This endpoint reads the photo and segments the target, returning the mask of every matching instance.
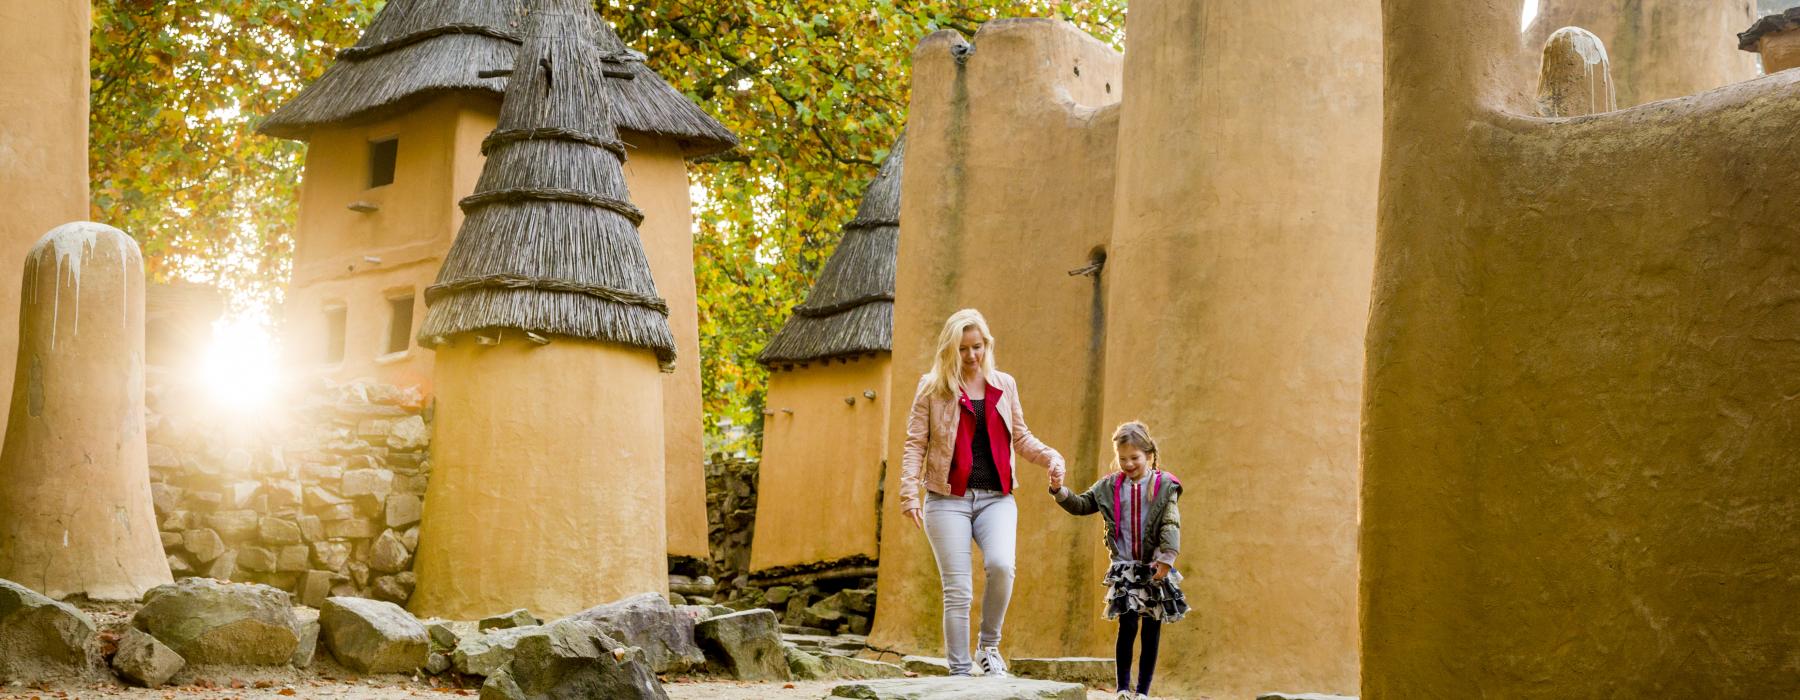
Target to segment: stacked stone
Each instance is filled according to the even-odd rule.
[[[730,458],[715,453],[705,466],[709,528],[709,542],[715,579],[726,583],[724,589],[746,585],[756,510],[758,461],[739,458]]]
[[[416,581],[411,571],[428,474],[429,429],[418,389],[360,383],[321,387],[260,435],[223,435],[213,423],[182,412],[197,403],[163,396],[174,389],[150,390],[149,449],[153,496],[166,554],[175,575],[260,583],[293,593],[301,603],[318,608],[331,596],[374,598],[405,605]]]

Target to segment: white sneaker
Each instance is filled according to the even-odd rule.
[[[977,665],[982,669],[984,675],[988,677],[1003,678],[1011,676],[1008,672],[1004,661],[996,647],[983,647],[976,654]]]

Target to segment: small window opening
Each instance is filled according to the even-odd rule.
[[[341,362],[345,355],[346,331],[346,308],[340,305],[325,308],[325,334],[324,363],[333,364]]]
[[[394,181],[398,139],[392,138],[383,140],[370,142],[369,153],[370,170],[369,187],[373,188],[390,184]]]
[[[410,295],[389,298],[390,314],[386,352],[391,353],[404,351],[409,348],[412,336],[412,323],[414,303],[414,297]]]

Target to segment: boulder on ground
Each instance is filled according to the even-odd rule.
[[[477,626],[479,631],[486,631],[494,629],[505,629],[538,625],[542,623],[527,610],[521,608],[501,615],[491,616],[480,621]]]
[[[320,635],[319,611],[311,608],[299,608],[295,614],[299,620],[300,640],[294,653],[290,658],[290,665],[299,669],[305,669],[311,667],[317,651]]]
[[[173,650],[147,633],[133,628],[127,628],[121,637],[111,664],[121,677],[134,684],[149,688],[156,688],[163,685],[186,665],[186,661]]]
[[[802,649],[793,643],[783,642],[782,647],[791,676],[796,680],[817,680],[825,678],[827,673],[826,667],[818,655]]]
[[[399,606],[389,602],[358,598],[333,597],[327,599],[320,615],[322,637],[335,658],[349,669],[364,673],[387,673],[410,672],[425,665],[429,652],[429,641],[425,626]]]
[[[58,602],[11,581],[0,580],[0,683],[29,683],[84,674],[89,665],[95,626],[88,616],[70,605]]]
[[[851,698],[862,700],[1085,700],[1088,696],[1086,687],[1076,684],[1014,678],[990,678],[984,677],[964,678],[932,677],[848,682],[834,687],[830,697]]]
[[[529,632],[539,628],[527,627],[492,630],[485,633],[464,635],[457,643],[451,656],[454,668],[464,675],[491,676],[510,661],[519,639]]]
[[[740,680],[759,681],[785,681],[791,679],[773,611],[757,609],[709,618],[696,624],[695,636],[710,665],[719,672]]]
[[[605,635],[596,625],[583,621],[565,619],[532,629],[519,640],[512,661],[484,683],[481,697],[511,700],[531,700],[557,698],[602,698],[625,700],[666,700],[667,695],[638,648],[625,646]]]
[[[920,676],[949,676],[949,670],[946,658],[937,657],[915,656],[910,655],[902,657],[901,664],[906,671],[914,673]]]
[[[1117,684],[1115,659],[1099,657],[1063,657],[1059,658],[1034,658],[1012,659],[1007,662],[1013,674],[1025,678],[1076,683],[1098,688],[1110,688]]]
[[[608,636],[625,644],[643,649],[647,660],[656,673],[682,672],[702,664],[707,660],[695,641],[696,622],[693,616],[679,611],[657,593],[644,593],[571,615],[568,619],[594,623]]]
[[[906,669],[896,664],[826,653],[819,656],[827,677],[848,680],[863,680],[901,678],[906,677]]]
[[[143,606],[132,619],[133,626],[154,636],[192,664],[280,665],[288,664],[299,644],[299,625],[286,592],[261,584],[227,583],[201,578],[189,578],[151,589],[145,596]]]

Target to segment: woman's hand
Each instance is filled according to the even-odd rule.
[[[1167,577],[1171,569],[1170,565],[1166,563],[1158,561],[1153,563],[1155,570],[1151,580],[1162,580]]]
[[[1060,471],[1052,470],[1049,474],[1049,489],[1050,493],[1055,494],[1059,492],[1063,485],[1063,475]]]
[[[920,509],[914,508],[905,511],[905,515],[918,529],[923,530],[924,526],[923,516]]]

